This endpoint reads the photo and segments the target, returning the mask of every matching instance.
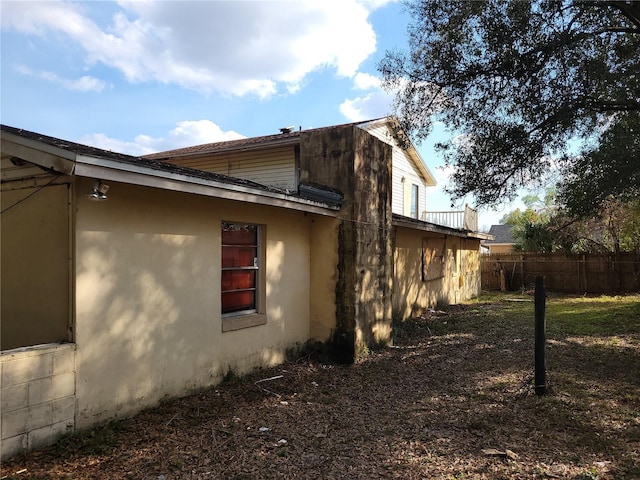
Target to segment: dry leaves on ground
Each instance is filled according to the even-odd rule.
[[[554,394],[535,398],[530,381],[533,368],[533,333],[528,317],[531,304],[496,302],[446,308],[396,327],[393,347],[374,352],[354,366],[337,365],[320,358],[302,357],[275,368],[232,379],[212,389],[166,403],[125,420],[71,436],[55,446],[6,463],[2,469],[2,478],[144,479],[148,480],[290,478],[371,479],[375,478],[492,479],[568,478],[579,479],[639,478],[640,474],[640,401],[638,395],[640,364],[640,338],[636,332],[617,335],[626,342],[619,348],[588,347],[560,336],[547,346]]]

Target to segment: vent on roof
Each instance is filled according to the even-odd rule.
[[[278,130],[280,130],[280,133],[284,134],[293,132],[295,128],[295,126],[288,126],[286,127],[282,127]]]

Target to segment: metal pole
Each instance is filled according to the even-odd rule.
[[[534,307],[535,305],[535,395],[543,395],[547,392],[546,385],[545,336],[545,305],[546,299],[544,283],[544,277],[538,275],[535,280]]]

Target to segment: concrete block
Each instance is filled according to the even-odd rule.
[[[30,431],[36,429],[41,428],[52,423],[52,405],[50,402],[33,406],[29,406],[25,408],[2,414],[1,420],[2,426],[2,439],[13,437]]]
[[[36,355],[26,356],[7,361],[3,361],[2,366],[2,378],[1,383],[2,387],[23,383],[52,375],[53,371],[53,354],[47,353],[42,355]]]
[[[23,408],[27,406],[28,392],[28,384],[24,383],[5,387],[2,387],[0,395],[0,412],[4,413],[18,409]]]
[[[52,402],[52,421],[54,424],[57,423],[70,420],[73,422],[75,415],[75,396],[71,396],[57,399]]]
[[[52,444],[64,435],[73,431],[73,426],[71,422],[61,422],[50,425],[32,431],[27,435],[28,441],[27,449],[30,451],[44,447]]]
[[[31,382],[29,386],[28,401],[28,405],[34,405],[75,394],[75,372],[70,372],[60,375],[51,376]]]
[[[54,354],[53,359],[53,374],[57,375],[70,372],[75,372],[75,349],[69,348],[70,349],[62,350]]]
[[[28,443],[27,434],[22,434],[13,437],[7,438],[2,440],[0,444],[0,460],[6,460],[19,454],[23,453],[27,451]]]

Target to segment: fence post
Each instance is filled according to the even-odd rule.
[[[535,395],[543,395],[547,392],[546,385],[546,372],[545,349],[545,311],[546,297],[543,276],[536,276],[535,281],[534,301],[535,317],[535,391]]]

